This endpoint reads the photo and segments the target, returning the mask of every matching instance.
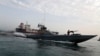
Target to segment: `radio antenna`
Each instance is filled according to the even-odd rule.
[[[46,11],[44,6],[43,11],[43,17],[41,21],[43,22],[40,22],[44,25],[45,25],[46,17]]]

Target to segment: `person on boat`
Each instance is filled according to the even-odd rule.
[[[75,34],[73,33],[77,31],[74,31],[68,30],[67,33],[67,35],[70,35],[70,33]]]
[[[67,33],[67,35],[70,35],[70,30],[68,30]]]

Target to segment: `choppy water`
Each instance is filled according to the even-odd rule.
[[[17,37],[5,36],[0,36],[0,56],[100,56],[100,42],[96,40],[99,38],[95,38],[85,42],[79,44],[78,46],[74,46],[70,44],[65,43],[55,42],[44,41],[42,42],[43,41],[38,41],[30,39]]]

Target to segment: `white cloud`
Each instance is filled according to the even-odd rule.
[[[69,16],[74,16],[78,17],[82,19],[85,19],[95,21],[100,21],[100,15],[99,17],[100,13],[99,14],[100,10],[100,1],[98,0],[0,0],[0,4],[10,6],[21,8],[22,8],[26,9],[24,8],[31,9],[35,9],[41,12],[44,12],[45,9],[46,13],[47,13],[60,16],[66,16],[64,17],[71,15]]]

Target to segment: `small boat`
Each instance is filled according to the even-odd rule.
[[[37,32],[38,32],[38,34],[32,35],[28,35],[25,37],[35,39],[48,40],[61,41],[67,41],[71,42],[75,44],[86,41],[92,38],[98,36],[96,35],[85,35],[77,34],[73,33],[76,31],[72,31],[68,30],[67,35],[59,35],[58,32],[54,32],[48,31],[46,27],[43,25],[38,25],[39,29]],[[71,35],[71,33],[72,33],[72,34]]]

